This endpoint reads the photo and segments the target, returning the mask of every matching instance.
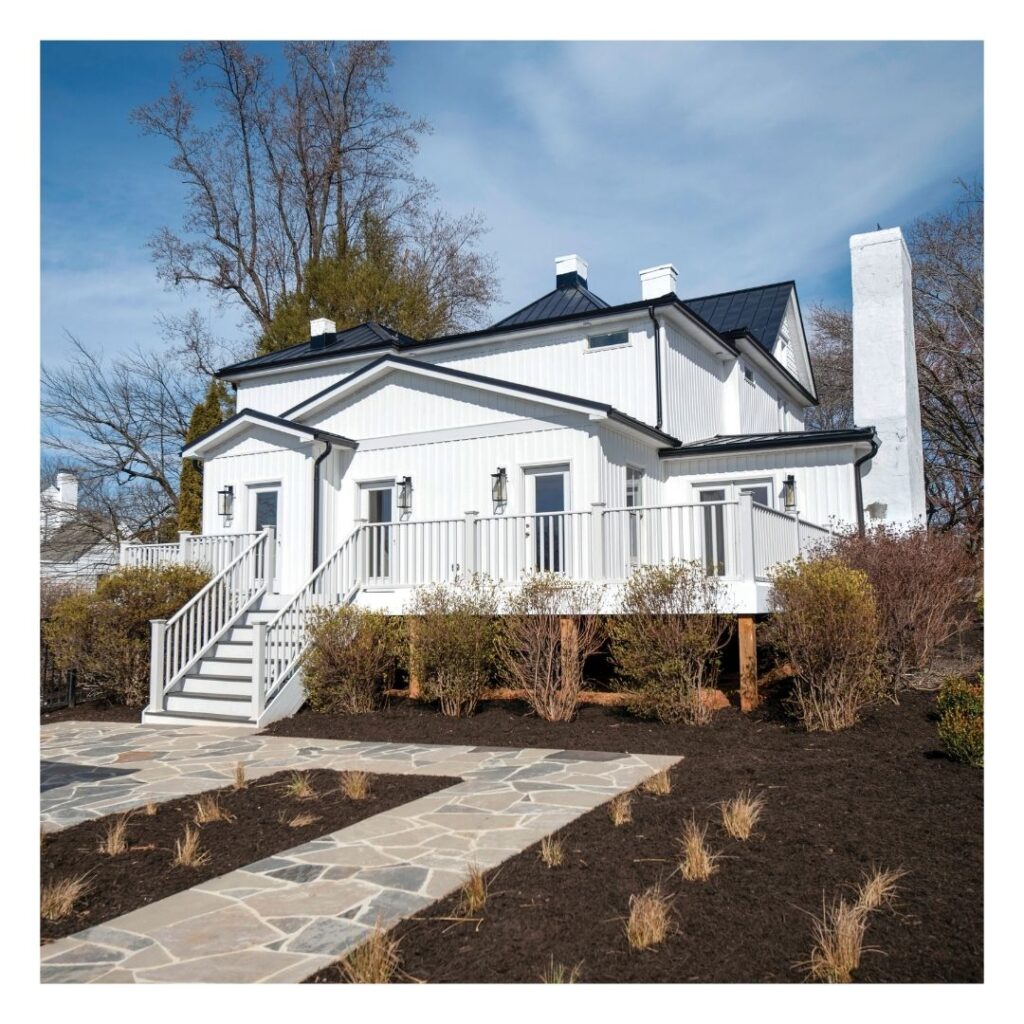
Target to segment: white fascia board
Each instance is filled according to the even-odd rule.
[[[298,429],[289,427],[285,424],[270,422],[262,418],[243,414],[226,425],[224,429],[216,431],[182,450],[181,457],[202,459],[204,451],[221,445],[226,441],[240,433],[244,433],[254,426],[295,437],[302,443],[310,443],[316,439],[307,429]]]
[[[486,382],[467,379],[426,364],[413,366],[403,363],[393,362],[385,356],[384,361],[367,373],[340,382],[325,393],[312,397],[289,411],[290,417],[300,420],[360,390],[365,386],[395,372],[402,372],[417,376],[458,384],[472,389],[505,395],[522,400],[601,417],[606,414],[589,406],[544,395],[537,395],[528,390],[504,386],[499,382]]]

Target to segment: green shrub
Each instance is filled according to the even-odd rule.
[[[878,667],[878,625],[874,597],[867,574],[845,564],[834,556],[809,560],[799,559],[775,571],[771,601],[775,613],[766,630],[766,637],[788,660],[794,669],[794,689],[790,706],[807,730],[835,731],[855,724],[864,708],[879,700],[885,689]]]
[[[317,712],[355,714],[370,712],[381,706],[383,690],[393,683],[395,672],[401,662],[405,630],[399,617],[347,605],[314,612],[308,630],[311,643],[303,658],[303,675],[307,698],[312,709]]]
[[[600,648],[603,634],[600,617],[592,613],[599,610],[604,591],[600,585],[585,581],[568,579],[558,574],[541,573],[528,575],[508,597],[497,637],[499,675],[508,686],[525,691],[527,701],[538,716],[549,721],[570,721],[576,713],[586,659]]]
[[[147,701],[150,657],[150,619],[169,619],[210,580],[209,572],[197,566],[170,565],[162,567],[121,567],[102,579],[94,592],[75,593],[57,601],[43,627],[45,639],[60,670],[76,669],[80,693],[87,699],[99,698],[133,707],[142,707]]]
[[[415,640],[410,646],[409,669],[421,679],[423,697],[440,702],[441,712],[454,718],[472,714],[489,679],[495,653],[496,617],[499,603],[496,586],[489,577],[479,574],[468,577],[458,577],[449,583],[439,583],[418,588],[407,612],[417,620],[409,625]]]
[[[948,677],[940,690],[937,702],[939,714],[939,736],[949,756],[973,767],[983,767],[984,739],[984,715],[983,678],[980,674],[975,684],[958,677]]]
[[[670,722],[706,723],[712,719],[705,692],[717,686],[722,651],[733,630],[733,617],[722,612],[726,593],[720,577],[708,575],[701,561],[639,567],[623,585],[622,614],[609,618],[610,653],[624,690],[632,694],[628,707],[633,713]]]

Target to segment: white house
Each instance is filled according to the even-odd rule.
[[[104,523],[79,509],[79,481],[74,473],[64,470],[56,474],[54,483],[42,491],[40,497],[40,574],[43,581],[56,582],[93,590],[99,577],[117,567],[119,560],[119,546],[111,542],[105,534]]]
[[[203,557],[221,571],[208,590],[167,624],[155,624],[152,700],[146,719],[171,722],[196,715],[252,724],[290,713],[302,699],[296,661],[303,647],[305,614],[316,604],[355,601],[401,612],[412,586],[478,570],[509,584],[537,569],[608,582],[609,611],[613,611],[617,586],[636,565],[696,558],[726,583],[730,608],[746,616],[767,610],[768,569],[870,514],[909,523],[924,516],[908,257],[898,228],[852,238],[857,428],[822,432],[804,430],[805,413],[818,399],[794,282],[680,299],[675,266],[667,264],[640,271],[639,297],[613,306],[590,290],[588,263],[577,255],[558,258],[553,290],[487,329],[418,341],[374,322],[338,332],[328,320],[313,321],[310,337],[290,348],[225,367],[218,375],[236,387],[237,414],[182,452],[204,463],[203,534],[159,550],[133,545],[128,558]]]

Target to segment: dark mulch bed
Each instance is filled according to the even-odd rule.
[[[480,925],[438,920],[456,914],[456,900],[443,901],[395,929],[401,940],[402,969],[413,978],[434,982],[535,982],[550,960],[580,967],[582,982],[795,982],[804,975],[792,965],[807,958],[811,946],[809,913],[820,912],[824,893],[829,899],[851,886],[873,865],[905,868],[895,912],[881,911],[871,919],[866,944],[883,952],[864,954],[858,982],[979,982],[983,971],[983,773],[949,761],[938,749],[932,695],[912,693],[869,714],[858,727],[835,735],[805,734],[770,720],[723,710],[708,729],[629,726],[616,715],[591,709],[572,730],[572,741],[534,719],[517,720],[507,708],[491,708],[465,723],[441,721],[411,708],[392,708],[375,731],[363,722],[343,730],[345,736],[401,739],[407,730],[418,739],[685,752],[686,759],[674,772],[670,796],[635,795],[633,824],[615,829],[604,805],[562,830],[568,853],[566,866],[548,870],[532,847],[491,873],[491,894]],[[657,951],[630,952],[622,931],[630,896],[663,879],[674,894],[675,932]],[[707,883],[688,883],[675,874],[676,837],[691,812],[710,823],[709,840],[724,853],[718,873]],[[767,807],[758,835],[746,844],[730,840],[718,827],[717,802],[747,788],[766,793]],[[304,735],[324,735],[331,723],[310,731],[317,717],[300,714],[289,725]],[[332,966],[310,981],[340,981],[340,972]]]
[[[210,822],[200,826],[202,848],[210,853],[210,860],[198,869],[172,866],[175,844],[194,815],[199,794],[159,804],[154,815],[133,811],[128,827],[129,851],[116,857],[96,852],[109,824],[120,816],[110,815],[45,836],[41,850],[41,883],[87,874],[92,886],[69,917],[58,921],[41,920],[41,938],[45,941],[64,936],[115,917],[221,875],[454,784],[458,780],[435,776],[370,775],[370,796],[358,802],[346,798],[338,791],[338,772],[313,769],[306,774],[319,796],[315,799],[299,799],[288,795],[283,787],[293,773],[284,771],[253,781],[244,790],[219,789],[221,806],[235,816],[234,822]],[[308,812],[320,818],[314,824],[293,828],[286,823],[296,815]]]
[[[141,722],[142,708],[130,708],[123,705],[109,703],[104,701],[79,704],[72,708],[66,708],[41,714],[41,724],[63,721],[84,721]]]

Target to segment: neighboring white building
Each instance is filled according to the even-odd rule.
[[[71,584],[93,590],[99,577],[115,568],[119,561],[119,547],[104,536],[102,525],[79,509],[79,483],[75,473],[60,470],[56,475],[54,483],[42,491],[40,497],[40,571],[42,580]]]
[[[767,609],[768,570],[836,529],[857,526],[866,507],[904,522],[923,517],[920,448],[911,320],[907,315],[910,262],[895,258],[863,288],[867,263],[884,251],[883,248],[853,245],[857,374],[870,381],[873,405],[858,384],[858,406],[878,413],[851,430],[805,431],[805,413],[818,401],[796,288],[793,281],[680,300],[675,267],[667,264],[640,271],[639,298],[612,306],[590,289],[588,263],[577,255],[556,259],[554,289],[487,329],[420,341],[373,322],[338,332],[328,320],[313,321],[310,337],[293,347],[225,367],[218,376],[237,388],[237,413],[182,453],[204,463],[203,536],[191,544],[254,543],[267,526],[275,529],[274,549],[259,550],[245,576],[270,575],[246,591],[268,622],[266,640],[241,617],[214,638],[160,668],[164,682],[150,711],[206,713],[218,705],[187,697],[210,694],[195,678],[220,658],[237,629],[246,684],[220,707],[244,706],[244,718],[259,721],[289,674],[303,643],[304,613],[314,604],[353,600],[400,612],[413,585],[478,570],[510,583],[533,570],[609,581],[612,608],[615,588],[637,564],[695,558],[727,582],[731,607],[747,615]],[[871,458],[898,446],[901,452],[876,473]],[[875,241],[903,245],[898,230],[879,234]]]

